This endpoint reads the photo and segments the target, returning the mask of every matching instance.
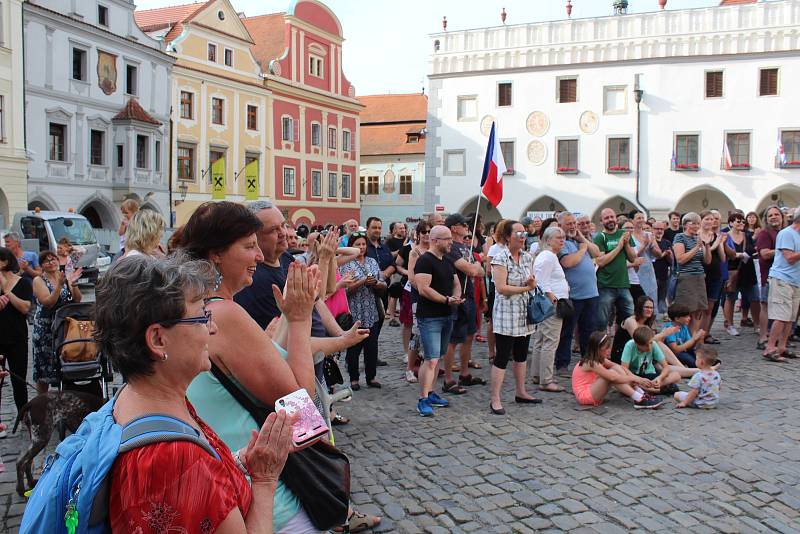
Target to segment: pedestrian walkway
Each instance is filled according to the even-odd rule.
[[[613,393],[606,405],[593,409],[579,408],[571,394],[544,394],[544,405],[515,405],[509,380],[504,395],[507,416],[490,415],[488,386],[473,386],[465,396],[447,396],[453,406],[436,410],[434,418],[419,418],[415,409],[418,387],[405,383],[399,328],[385,327],[381,340],[381,356],[390,366],[378,368],[383,390],[364,388],[339,409],[352,423],[337,429],[337,444],[350,455],[352,466],[352,496],[356,509],[384,517],[376,532],[483,533],[562,531],[613,533],[690,530],[694,532],[800,532],[800,398],[794,377],[800,373],[800,363],[772,364],[764,362],[754,349],[756,339],[750,328],[737,338],[728,337],[718,325],[714,331],[722,340],[722,400],[718,410],[675,410],[671,404],[657,411],[637,411],[623,398]],[[16,495],[14,460],[28,438],[10,434],[0,445],[7,472],[0,474],[0,532],[15,532],[19,524],[25,501]],[[9,384],[2,390],[2,421],[12,425],[15,413]],[[485,343],[475,343],[474,351],[485,370],[474,372],[488,378]],[[36,465],[40,469],[45,454],[39,455]],[[562,375],[558,380],[566,386],[570,380]]]

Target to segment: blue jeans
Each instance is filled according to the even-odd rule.
[[[453,321],[450,315],[443,317],[416,317],[424,352],[424,358],[427,360],[440,358],[446,354],[453,325]]]
[[[596,329],[605,331],[612,313],[613,309],[616,309],[616,316],[615,323],[618,324],[633,314],[633,302],[629,288],[598,288],[599,296]]]
[[[578,336],[581,354],[585,355],[589,337],[594,330],[596,325],[596,315],[597,305],[599,297],[593,297],[588,299],[575,299],[571,300],[574,308],[574,313],[570,319],[563,322],[562,327],[560,340],[555,357],[555,365],[556,369],[563,369],[568,367],[571,360],[573,333],[577,323],[579,336]]]

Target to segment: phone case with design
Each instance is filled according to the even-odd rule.
[[[285,410],[288,414],[299,413],[299,417],[293,428],[293,443],[298,447],[308,443],[318,438],[328,432],[328,428],[323,418],[316,407],[308,393],[305,389],[300,389],[277,400],[275,406],[276,411]]]

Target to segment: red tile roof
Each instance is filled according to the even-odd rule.
[[[425,136],[420,136],[418,143],[408,143],[406,133],[414,130],[418,131],[426,127],[426,122],[406,123],[383,125],[371,125],[362,123],[360,132],[361,138],[361,156],[407,154],[425,154]]]
[[[241,19],[251,36],[255,44],[251,47],[251,51],[256,60],[266,73],[270,61],[282,56],[288,45],[285,36],[285,22],[284,13],[274,13],[244,18]]]
[[[721,0],[720,5],[721,6],[737,5],[746,4],[752,4],[757,2],[757,0]]]
[[[137,24],[143,32],[150,32],[166,28],[171,28],[164,38],[165,42],[169,43],[179,35],[183,30],[183,24],[189,22],[199,11],[216,0],[206,0],[208,1],[144,10],[135,10],[134,17]]]
[[[121,121],[132,120],[156,125],[160,126],[162,123],[151,116],[142,108],[136,99],[132,98],[131,97],[121,111],[112,118],[113,121]]]
[[[383,123],[413,121],[423,121],[423,127],[426,120],[428,100],[427,95],[416,93],[414,94],[372,95],[358,97],[365,108],[360,115],[360,120],[362,125],[370,123]]]

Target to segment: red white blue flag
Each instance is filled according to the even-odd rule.
[[[503,190],[502,179],[507,170],[500,146],[499,140],[496,134],[496,125],[494,122],[491,129],[481,181],[482,193],[493,206],[497,207],[502,200]]]

